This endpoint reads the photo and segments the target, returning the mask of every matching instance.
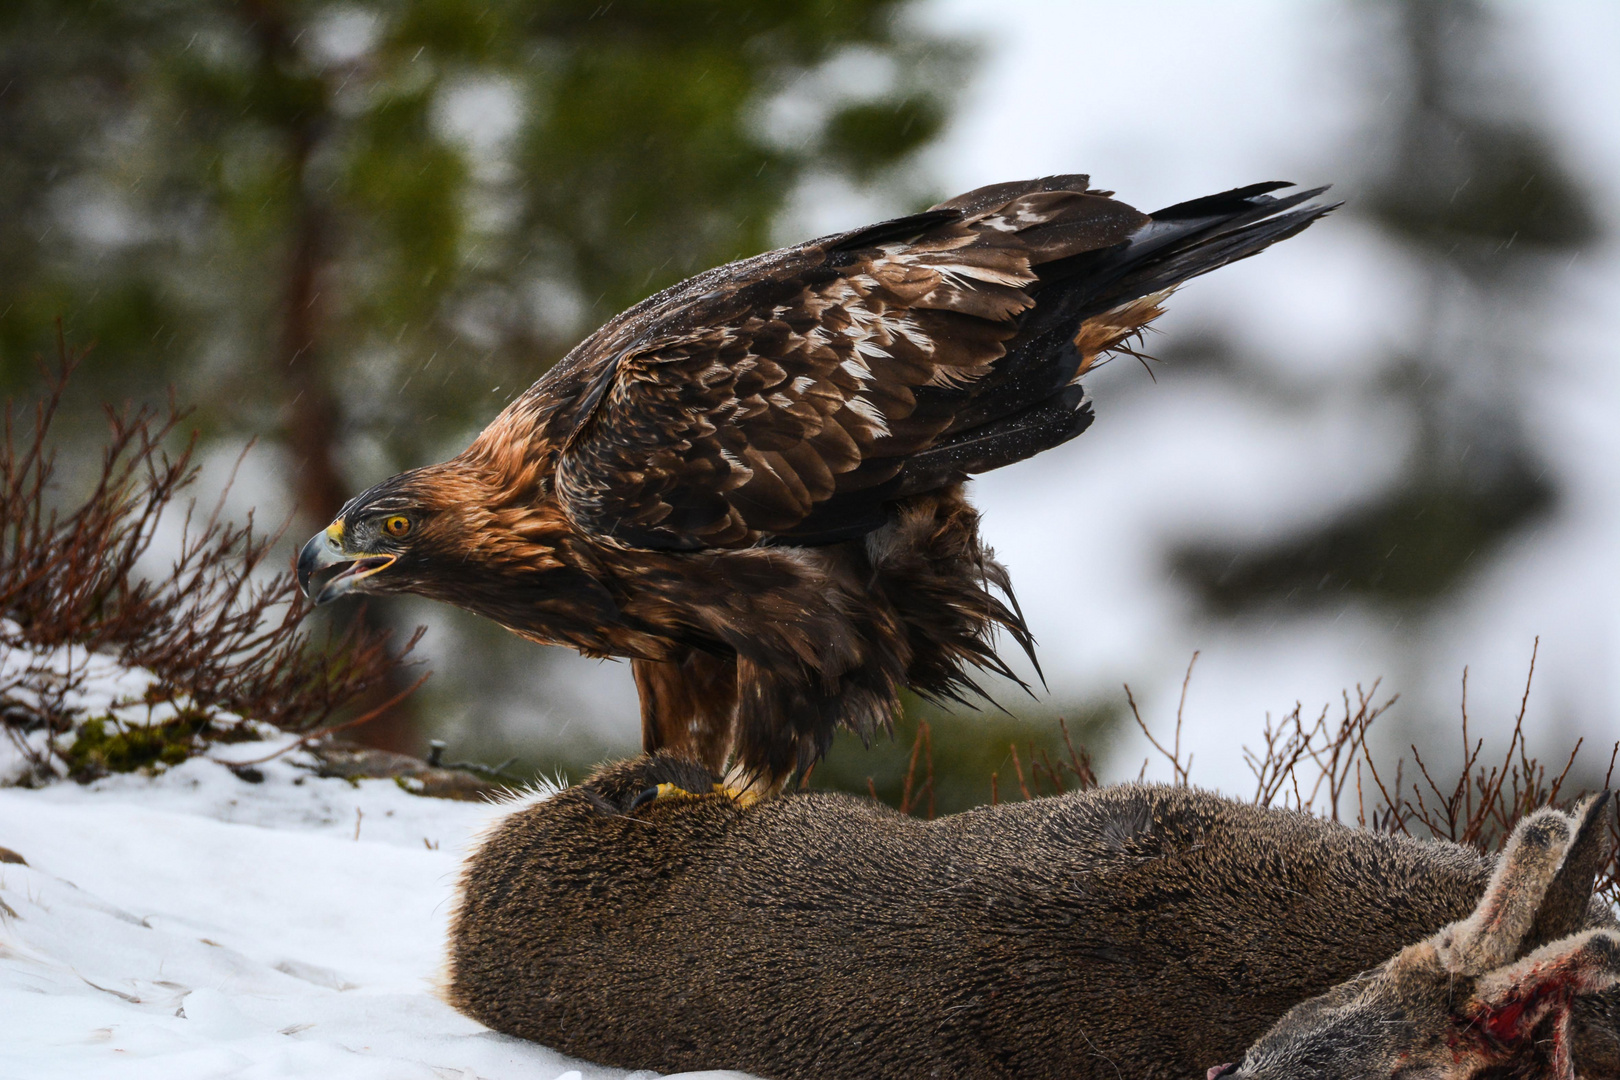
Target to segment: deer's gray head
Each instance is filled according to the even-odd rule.
[[[1620,934],[1610,929],[1585,929],[1594,882],[1607,856],[1606,792],[1566,815],[1546,808],[1524,819],[1514,832],[1474,914],[1403,950],[1388,962],[1290,1010],[1237,1063],[1210,1069],[1207,1076],[1246,1080],[1470,1080],[1488,1072],[1563,1080],[1576,1078],[1571,1058],[1573,1005],[1577,1000],[1620,983]]]

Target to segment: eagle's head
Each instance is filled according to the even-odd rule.
[[[446,507],[434,479],[423,469],[394,476],[350,500],[328,527],[311,538],[301,550],[297,566],[299,585],[318,606],[352,593],[410,593],[424,591],[422,586],[436,577],[436,570],[463,548],[457,539],[464,529],[452,507]]]
[[[297,563],[298,583],[318,606],[352,593],[420,595],[477,611],[501,621],[500,607],[513,596],[518,580],[563,566],[557,547],[572,530],[550,497],[552,460],[546,440],[536,436],[527,398],[520,398],[500,413],[465,451],[447,461],[402,472],[368,489],[345,504],[333,522],[304,545]]]
[[[573,528],[549,496],[549,483],[534,470],[497,470],[466,454],[452,460],[397,474],[350,500],[332,523],[305,543],[297,563],[298,584],[318,606],[351,594],[415,594],[474,611],[537,640],[550,640],[556,631],[617,621],[611,599],[593,579],[595,569],[578,549]]]

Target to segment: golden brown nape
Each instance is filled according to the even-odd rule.
[[[966,477],[1026,458],[1080,434],[1093,416],[1079,377],[1141,331],[1176,285],[1295,234],[1331,208],[1307,203],[1318,191],[1268,195],[1285,184],[1262,184],[1144,214],[1088,186],[1086,176],[1059,176],[982,188],[919,214],[722,266],[649,298],[597,330],[511,405],[456,460],[392,477],[354,499],[300,554],[300,577],[317,603],[352,593],[414,592],[470,609],[536,641],[633,660],[647,749],[676,748],[719,771],[731,760],[743,781],[767,790],[820,757],[841,725],[868,737],[891,726],[903,687],[929,699],[971,700],[980,669],[1015,679],[993,643],[1002,629],[1033,659],[1033,641],[962,490]]]

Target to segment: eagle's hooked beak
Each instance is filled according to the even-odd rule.
[[[327,603],[351,592],[364,580],[393,564],[398,556],[390,554],[350,554],[342,546],[343,523],[338,521],[311,538],[302,549],[296,566],[299,584],[305,595],[318,606]]]

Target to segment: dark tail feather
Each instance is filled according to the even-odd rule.
[[[1292,181],[1270,181],[1257,183],[1172,205],[1153,212],[1149,215],[1155,222],[1166,222],[1174,220],[1227,219],[1251,209],[1262,211],[1262,215],[1282,210],[1306,200],[1329,189],[1325,186],[1276,198],[1268,197],[1271,192],[1295,186]]]
[[[1290,184],[1270,181],[1178,204],[1152,214],[1152,221],[1123,244],[1106,252],[1078,256],[1073,267],[1042,267],[1043,282],[1050,276],[1067,280],[1080,303],[1056,305],[1074,323],[1209,272],[1253,254],[1300,231],[1341,204],[1302,205],[1328,189],[1324,186],[1276,198],[1265,193]]]
[[[1087,306],[1093,314],[1164,289],[1257,253],[1271,245],[1296,234],[1341,204],[1300,205],[1328,190],[1326,185],[1278,198],[1263,193],[1288,184],[1274,182],[1252,186],[1184,203],[1156,212],[1151,223],[1114,255],[1120,272],[1115,284]]]
[[[1327,189],[1323,186],[1278,197],[1267,194],[1290,184],[1271,181],[1171,206],[1152,215],[1152,220],[1121,244],[1040,265],[1039,301],[998,369],[998,385],[987,385],[973,406],[957,414],[964,425],[908,464],[903,484],[906,491],[926,490],[948,473],[981,473],[1025,458],[1077,436],[1091,421],[1082,396],[1070,383],[1083,361],[1072,340],[1085,320],[1159,292],[1253,254],[1299,232],[1340,204],[1303,205]]]

